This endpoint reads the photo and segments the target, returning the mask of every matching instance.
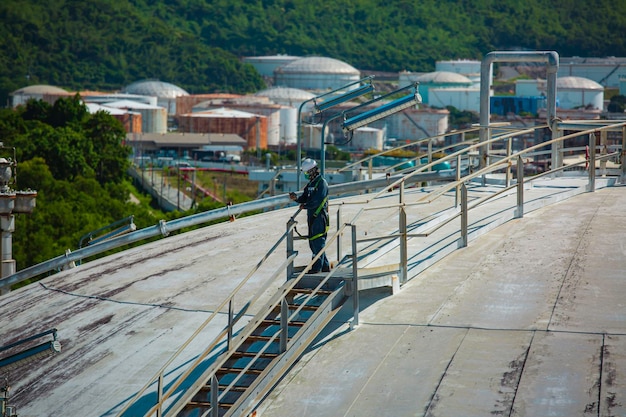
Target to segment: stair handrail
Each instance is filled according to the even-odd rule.
[[[574,137],[621,126],[626,126],[625,122],[598,127],[556,138],[530,147],[511,155],[475,172],[471,173],[459,180],[441,187],[446,191],[436,193],[436,198],[453,188],[469,180],[493,171],[508,163],[513,158],[539,148]],[[499,136],[474,144],[438,160],[429,163],[412,170],[395,181],[382,189],[363,203],[367,205],[386,193],[390,189],[405,184],[410,178],[444,160],[449,159],[483,146],[515,136],[531,132],[543,126],[538,126]],[[287,288],[292,289],[312,266],[340,235],[348,224],[354,224],[365,210],[362,206],[349,223],[345,223],[328,239],[326,247],[316,255],[302,272],[297,276]],[[288,232],[285,232],[278,241],[241,283],[237,286],[233,292],[207,320],[211,320],[233,297],[258,269],[262,264],[286,237]],[[163,373],[164,369],[172,363],[175,358],[171,358],[162,368],[156,376],[149,381],[146,385],[127,405],[118,415],[120,415],[146,391],[148,387],[158,380],[159,375]],[[179,350],[179,354],[201,330],[209,323],[206,321]],[[433,201],[432,196],[428,195],[421,199],[429,198],[428,202]],[[300,210],[291,217],[292,222]],[[255,297],[250,301],[256,301],[259,297]],[[216,339],[221,339],[223,335]]]

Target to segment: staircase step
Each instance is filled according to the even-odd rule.
[[[280,326],[282,321],[278,320],[266,319],[261,321],[262,324],[271,325],[276,325]],[[288,321],[288,326],[304,326],[306,323],[306,321],[290,321],[289,323]]]
[[[302,288],[294,288],[289,291],[289,294],[312,294],[314,291],[314,289]],[[325,290],[317,290],[319,291],[315,291],[316,295],[327,296],[331,295],[333,291]]]
[[[242,368],[223,367],[218,370],[217,370],[216,374],[220,375],[233,373],[231,374],[240,374],[242,373],[252,375],[257,375],[261,374],[264,370],[265,369],[251,369],[253,368],[247,369],[244,373]]]
[[[236,351],[232,353],[231,358],[253,358],[259,353],[257,352],[248,352]],[[261,353],[263,354],[259,355],[259,359],[271,359],[275,358],[280,355],[277,353]]]

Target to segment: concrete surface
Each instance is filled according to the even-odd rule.
[[[626,415],[626,389],[622,368],[626,369],[624,346],[626,342],[626,233],[626,187],[614,187],[583,194],[528,214],[524,218],[506,223],[437,263],[407,284],[394,296],[383,290],[371,290],[361,298],[366,306],[360,316],[360,325],[351,331],[345,321],[350,315],[349,307],[336,319],[334,328],[316,343],[270,395],[258,410],[258,416],[480,416],[495,415],[518,416],[609,416]]]
[[[457,251],[459,222],[454,221],[425,238],[410,239],[410,276],[417,276],[392,297],[388,288],[362,291],[360,325],[349,331],[351,300],[256,412],[261,416],[467,416],[502,415],[525,416],[625,415],[624,378],[626,332],[623,279],[626,262],[626,187],[615,186],[577,195],[585,179],[561,179],[539,182],[525,193],[529,207],[536,206],[522,219],[512,220],[516,195],[504,196],[470,214],[471,239],[469,246]],[[20,417],[53,415],[112,416],[147,382],[236,286],[249,273],[283,232],[294,207],[236,220],[169,237],[62,272],[0,297],[0,325],[3,346],[56,326],[63,352],[40,362],[22,366],[9,374],[12,402]],[[364,211],[357,223],[359,237],[392,233],[398,228],[397,208]],[[359,244],[359,268],[398,262],[397,244],[382,241]],[[225,324],[225,314],[219,314],[215,324],[207,328],[175,362],[166,376],[166,384],[185,367]],[[282,246],[250,280],[236,301],[238,309],[264,284],[286,256]],[[426,225],[429,214],[449,210],[453,194],[429,204],[409,207],[409,226],[416,232]],[[343,221],[349,221],[360,209],[356,201],[367,199],[367,195],[331,201],[331,218],[341,204]],[[311,256],[305,241],[297,241],[298,265],[306,264]],[[432,189],[407,189],[407,202],[427,197]],[[472,188],[471,199],[495,190],[494,186]],[[396,191],[374,203],[381,206],[399,201]],[[149,403],[148,395],[133,410],[135,416]],[[348,235],[342,236],[343,256],[350,250]],[[285,281],[281,276],[269,287],[268,295]],[[301,214],[299,226],[305,232],[305,218]],[[254,306],[246,317],[253,315],[260,306]],[[338,260],[334,247],[330,259]]]

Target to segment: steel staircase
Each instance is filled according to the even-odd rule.
[[[248,415],[263,397],[298,358],[336,313],[347,298],[345,280],[332,277],[325,274],[306,275],[294,285],[289,279],[279,290],[270,305],[275,305],[268,311],[260,311],[233,339],[232,346],[222,354],[203,376],[197,385],[187,391],[184,398],[178,401],[167,414],[182,417],[218,417]]]

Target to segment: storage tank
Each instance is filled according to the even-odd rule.
[[[380,129],[369,127],[362,127],[355,130],[352,138],[351,147],[355,149],[360,150],[374,149],[379,151],[383,151],[383,141],[384,131]]]
[[[450,72],[460,74],[465,76],[471,79],[480,79],[481,63],[480,61],[472,60],[446,60],[442,61],[437,61],[435,67],[435,71]]]
[[[604,87],[595,81],[580,77],[569,76],[556,78],[558,107],[564,109],[586,108],[587,109],[603,109],[604,93]]]
[[[314,124],[308,125],[303,125],[303,136],[301,140],[301,145],[302,149],[312,149],[321,150],[321,142],[322,124]],[[328,131],[328,125],[327,127],[327,133]]]
[[[157,80],[140,80],[125,87],[120,91],[124,93],[151,96],[157,97],[157,104],[167,110],[168,114],[172,115],[176,115],[176,98],[180,96],[185,96],[190,94],[183,89],[175,85]]]
[[[49,85],[32,85],[21,88],[11,93],[11,103],[13,107],[17,107],[19,105],[24,105],[29,99],[42,100],[52,105],[59,97],[68,97],[72,94],[61,88]]]
[[[166,109],[162,107],[145,104],[129,100],[120,100],[106,103],[103,103],[103,106],[113,108],[124,109],[141,114],[142,125],[141,126],[141,132],[148,133],[167,133],[167,121],[168,117]]]
[[[189,133],[232,133],[240,136],[247,141],[247,147],[255,149],[259,147],[263,149],[267,148],[268,118],[264,116],[225,108],[219,108],[205,111],[184,114],[179,116],[179,131]]]
[[[289,145],[297,144],[297,117],[298,113],[297,109],[289,106],[283,106],[280,111],[280,137],[279,139],[282,144]]]
[[[302,103],[308,100],[312,100],[315,96],[315,95],[307,91],[298,88],[282,87],[273,87],[255,93],[255,96],[260,96],[269,98],[272,102],[280,105],[289,106],[296,108],[299,108]]]
[[[300,58],[301,57],[295,56],[284,55],[280,55],[270,56],[244,57],[242,62],[250,64],[256,69],[259,74],[265,77],[273,77],[274,72],[277,68],[285,65],[291,62]]]
[[[274,72],[275,85],[280,86],[310,90],[332,90],[340,88],[345,85],[356,82],[360,79],[360,73],[358,70],[346,63],[332,58],[320,57],[308,57],[298,59],[278,68]],[[353,87],[358,89],[358,84]]]
[[[430,89],[453,88],[470,88],[474,83],[467,77],[463,75],[451,72],[441,71],[437,71],[435,72],[427,73],[414,78],[419,84],[418,90],[422,98],[423,103],[430,104],[429,98],[429,93]]]

